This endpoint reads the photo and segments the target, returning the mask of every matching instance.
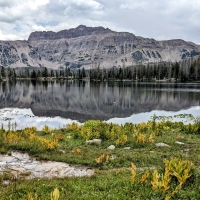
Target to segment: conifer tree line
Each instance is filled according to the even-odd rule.
[[[24,78],[38,79],[41,78],[52,78],[50,77],[59,78],[68,78],[72,76],[72,74],[69,67],[64,68],[66,69],[55,70],[46,68],[47,67],[38,69],[37,68],[33,69],[25,68],[20,68],[16,69],[8,67],[9,68],[6,68],[2,66],[1,68],[0,66],[0,76],[3,80],[5,78],[9,79]]]
[[[7,79],[25,78],[38,79],[42,78],[47,79],[47,78],[66,79],[83,79],[87,77],[91,80],[105,81],[106,80],[131,80],[144,81],[167,80],[172,80],[185,82],[188,81],[200,81],[200,57],[196,58],[197,59],[192,58],[178,62],[173,63],[169,62],[162,62],[155,64],[139,65],[127,66],[123,65],[118,67],[114,66],[109,69],[102,68],[100,64],[93,68],[92,66],[88,71],[83,68],[78,68],[80,69],[75,68],[71,69],[67,66],[62,68],[58,70],[49,69],[45,67],[46,68],[33,68],[35,69],[21,68],[15,69],[10,67],[6,68],[2,66],[0,68],[0,78],[2,79],[6,78]]]
[[[110,69],[101,69],[99,64],[98,68],[90,69],[90,79],[93,80],[106,80],[110,79],[121,80],[131,80],[146,81],[163,80],[167,80],[171,81],[172,80],[185,82],[188,81],[200,81],[200,58],[199,56],[197,60],[192,58],[178,62],[173,63],[169,62],[161,62],[156,64],[140,65],[135,65],[127,67],[123,66],[124,67],[118,67],[114,66]]]

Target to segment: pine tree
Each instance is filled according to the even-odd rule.
[[[45,67],[42,73],[42,77],[47,78],[48,76],[48,71],[46,67]]]
[[[50,75],[52,77],[54,77],[54,72],[51,68]]]
[[[66,67],[65,70],[65,76],[68,80],[69,76],[71,76],[70,68],[68,67]]]
[[[7,75],[8,79],[11,79],[12,75],[12,71],[10,67],[8,67],[7,71]]]
[[[81,74],[82,72],[82,78],[85,78],[86,77],[86,73],[84,68],[83,66],[82,70]]]
[[[41,71],[39,69],[37,72],[36,78],[40,78],[41,76]]]
[[[16,74],[15,69],[13,69],[13,79],[16,79],[17,75]]]
[[[36,73],[34,69],[31,73],[31,76],[30,76],[32,79],[36,79]]]
[[[82,79],[82,74],[80,69],[78,69],[77,74],[77,79]]]
[[[59,78],[58,71],[56,69],[56,78]]]
[[[6,76],[5,69],[2,65],[1,71],[1,75],[4,79]]]

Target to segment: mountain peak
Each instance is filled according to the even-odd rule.
[[[84,25],[79,25],[78,27],[69,29],[67,30],[62,30],[58,32],[46,31],[37,31],[30,34],[28,41],[43,40],[48,39],[52,40],[64,38],[74,38],[89,35],[94,34],[98,34],[112,32],[110,29],[99,26],[100,27],[88,27]]]
[[[84,25],[80,25],[74,29],[81,30],[83,30],[87,27]]]
[[[0,64],[4,66],[11,66],[15,67],[26,66],[35,66],[39,67],[44,66],[51,68],[57,68],[65,66],[68,66],[72,68],[78,68],[82,66],[86,68],[94,67],[100,65],[106,68],[114,66],[118,67],[127,66],[131,66],[141,64],[155,63],[160,61],[167,62],[171,61],[174,62],[200,55],[200,46],[180,39],[163,41],[157,41],[153,39],[144,38],[127,32],[116,32],[104,27],[90,27],[83,25],[76,26],[78,27],[66,30],[62,30],[58,32],[48,31],[39,31],[31,33],[27,42],[17,41],[7,43],[0,41],[0,52],[3,51],[0,55]]]

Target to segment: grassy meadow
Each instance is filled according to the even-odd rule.
[[[26,128],[22,130],[6,130],[2,127],[0,130],[0,153],[9,153],[13,151],[27,152],[39,160],[46,160],[66,162],[76,165],[84,165],[95,169],[95,175],[90,177],[72,178],[37,179],[27,180],[26,176],[16,179],[13,175],[8,172],[1,173],[0,178],[0,200],[23,200],[27,199],[32,200],[42,200],[91,199],[150,199],[154,200],[183,199],[192,199],[196,200],[200,199],[200,121],[195,119],[193,124],[185,124],[182,122],[173,122],[168,118],[154,116],[151,121],[145,123],[120,125],[94,120],[87,121],[82,125],[73,123],[64,128],[51,130],[46,126],[39,132],[36,127]],[[102,139],[101,144],[88,144],[86,141],[94,139]],[[156,143],[164,143],[170,145],[166,147],[157,147]],[[4,180],[9,180],[11,184],[7,185],[3,184]],[[107,149],[111,145],[115,145],[115,149],[111,150]],[[182,116],[181,117],[186,118],[189,116]]]

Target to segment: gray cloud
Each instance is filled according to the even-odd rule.
[[[10,7],[13,3],[15,1],[9,0],[1,0],[0,3],[0,7]]]
[[[82,24],[89,26],[102,26],[110,28],[117,31],[128,31],[140,36],[161,40],[178,38],[193,42],[200,43],[199,33],[200,31],[200,25],[199,21],[200,17],[200,0],[195,0],[191,1],[187,0],[150,0],[90,0],[39,0],[0,0],[0,40],[8,35],[8,38],[22,38],[27,39],[31,31],[46,30],[58,31],[64,29],[72,28]]]

